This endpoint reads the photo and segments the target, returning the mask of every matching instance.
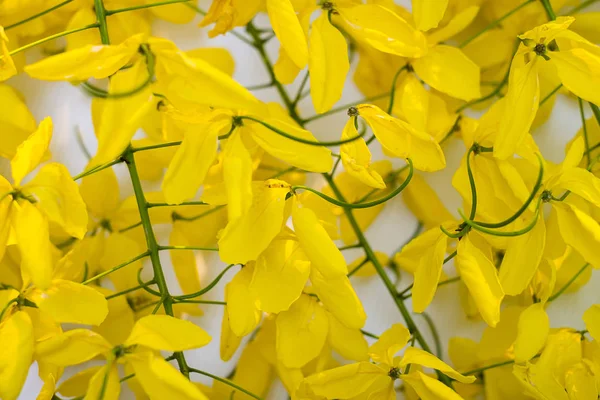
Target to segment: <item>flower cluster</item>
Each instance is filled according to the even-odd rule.
[[[546,308],[562,294],[580,289],[600,265],[600,52],[600,15],[586,10],[595,0],[412,0],[411,12],[389,0],[213,0],[207,12],[189,0],[0,0],[0,155],[10,163],[10,173],[0,177],[0,400],[17,400],[34,362],[43,383],[38,399],[118,400],[124,383],[139,399],[264,399],[279,379],[292,400],[395,399],[398,392],[408,399],[598,399],[600,391],[600,304],[578,311],[583,327],[551,328]],[[82,172],[74,176],[49,153],[54,128],[50,116],[38,123],[9,79],[19,73],[35,80],[70,82],[89,95],[97,149]],[[209,36],[232,35],[258,52],[271,82],[247,88],[233,79],[235,57],[223,48],[180,49],[174,42],[152,34],[153,19],[188,25],[200,13]],[[467,317],[486,326],[479,342],[457,336],[449,341],[447,362],[433,322],[426,313],[440,285],[452,285]],[[579,107],[582,128],[570,134],[563,161],[557,164],[546,160],[531,134],[551,117],[557,92]],[[377,250],[364,234],[398,194],[420,224],[411,239],[391,255]],[[229,378],[219,377],[187,363],[185,351],[206,346],[212,338],[189,318],[202,316],[201,304],[224,309],[219,342],[221,360],[239,360]],[[357,276],[380,280],[388,293],[372,293],[377,302],[391,301],[399,311],[378,335],[364,330],[368,315],[353,285]],[[464,208],[451,213],[427,182],[426,175],[446,168],[445,149],[449,141],[461,141],[466,151],[451,180]],[[339,133],[339,140],[321,141],[308,128],[313,121],[347,110],[347,123],[328,128]],[[196,255],[213,251],[226,265],[211,283],[200,282]],[[352,63],[354,84],[367,98],[338,107]],[[432,347],[415,321],[414,314],[424,315],[437,343]],[[254,93],[265,88],[275,88],[282,101],[264,103]],[[201,298],[227,278],[222,301]],[[45,50],[39,61],[27,63],[24,52],[35,47]],[[154,230],[160,225],[170,228],[169,244],[162,244]],[[273,64],[265,46],[273,40],[279,43],[278,59]],[[299,105],[306,97],[317,113],[303,118]],[[359,248],[364,255],[349,263],[342,251]],[[193,373],[214,379],[211,387],[195,382]],[[134,194],[123,199],[119,186],[130,185]],[[384,155],[374,162],[371,150],[379,145]],[[411,277],[401,290],[394,277]],[[119,165],[128,173],[125,181],[114,172]],[[179,287],[166,281],[171,267]]]

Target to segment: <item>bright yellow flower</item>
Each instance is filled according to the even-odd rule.
[[[96,371],[89,382],[86,398],[95,398],[104,389],[104,399],[119,399],[120,389],[117,364],[125,364],[135,372],[136,379],[150,399],[160,399],[173,394],[182,399],[206,400],[205,395],[195,386],[159,355],[158,351],[162,350],[174,352],[202,347],[209,343],[211,338],[205,331],[190,322],[164,315],[152,315],[141,318],[137,321],[128,337],[121,345],[113,346],[101,336],[84,329],[75,329],[49,338],[38,343],[36,347],[36,359],[64,367],[82,363],[100,355],[107,359],[107,364]]]
[[[511,157],[529,131],[538,108],[540,98],[538,69],[542,73],[539,64],[549,62],[554,66],[562,84],[570,91],[585,100],[595,103],[600,102],[598,95],[599,78],[595,73],[600,67],[600,54],[596,46],[577,34],[567,29],[574,20],[574,17],[559,17],[557,20],[537,27],[520,36],[521,44],[512,62],[504,115],[501,119],[498,141],[494,147],[494,156],[504,159]]]
[[[14,62],[10,54],[8,49],[7,44],[9,40],[2,26],[0,26],[0,81],[4,81],[11,77],[17,74],[17,70]]]
[[[414,347],[408,347],[401,357],[395,357],[396,353],[407,345],[411,335],[402,324],[395,324],[380,336],[379,340],[369,348],[369,356],[373,362],[362,362],[331,369],[308,377],[304,382],[310,392],[328,399],[348,399],[360,395],[378,395],[384,398],[391,398],[395,396],[394,385],[395,379],[400,379],[406,384],[412,387],[422,399],[431,400],[442,398],[447,399],[461,399],[460,396],[440,382],[418,371],[403,373],[408,364],[416,364],[428,368],[436,369],[450,377],[464,383],[472,383],[476,377],[465,377],[431,354]]]

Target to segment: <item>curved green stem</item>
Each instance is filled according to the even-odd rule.
[[[55,10],[61,7],[74,1],[75,0],[67,0],[58,4],[43,11],[25,19],[7,26],[3,28],[6,31],[26,23],[38,18]]]
[[[538,0],[528,0],[515,8],[509,11],[501,17],[499,19],[495,20],[489,24],[481,30],[458,45],[459,49],[464,47],[483,34],[493,28],[499,25],[503,21],[511,16],[527,5]]]
[[[541,188],[544,174],[544,164],[543,160],[540,155],[536,153],[540,166],[538,176],[533,189],[528,198],[524,203],[520,209],[512,216],[501,222],[497,223],[489,223],[474,221],[473,222],[478,225],[485,228],[500,228],[508,225],[514,221],[522,215],[528,208],[534,199],[539,189]]]
[[[282,136],[294,141],[305,144],[313,146],[327,147],[336,146],[352,142],[359,139],[363,137],[366,132],[366,130],[362,133],[360,133],[356,136],[343,140],[336,141],[324,142],[313,141],[305,139],[299,138],[295,136],[281,130],[265,122],[259,120],[255,118],[247,116],[243,116],[239,119],[245,120],[249,120],[260,124],[274,132]]]
[[[474,144],[469,150],[467,154],[466,163],[469,183],[470,185],[471,195],[472,199],[470,215],[469,220],[473,220],[476,214],[477,202],[477,193],[476,186],[471,166],[470,161],[470,157],[474,150],[476,145]]]
[[[551,302],[555,300],[563,294],[591,264],[587,263],[566,283],[566,284],[553,295],[548,298],[547,302]]]
[[[95,97],[110,99],[116,99],[130,97],[140,92],[150,85],[154,79],[155,63],[155,59],[154,55],[150,50],[148,45],[144,44],[140,47],[146,59],[146,61],[148,76],[140,85],[130,90],[123,92],[111,93],[95,86],[94,86],[88,82],[81,83],[81,86],[90,94]]]
[[[230,264],[208,285],[204,288],[197,292],[189,294],[177,296],[172,296],[176,301],[195,298],[200,296],[206,293],[212,289],[223,277],[227,271],[237,264]]]
[[[262,400],[262,398],[243,388],[229,380],[217,376],[204,371],[193,368],[190,368],[190,372],[192,372],[207,376],[213,379],[232,387],[237,390],[257,400]]]
[[[21,52],[29,49],[36,46],[58,38],[66,36],[71,34],[98,27],[99,25],[96,23],[95,23],[79,28],[77,28],[55,34],[36,41],[11,51],[9,53],[10,56]]]
[[[410,169],[410,171],[405,181],[393,191],[388,194],[388,195],[374,201],[363,203],[349,203],[335,199],[319,191],[309,187],[301,185],[292,186],[292,190],[303,189],[313,193],[332,204],[343,208],[352,209],[361,209],[374,207],[386,202],[396,196],[405,189],[410,182],[412,178],[414,170],[411,159],[407,159]]]
[[[97,275],[82,282],[83,285],[86,285],[99,279],[112,273],[133,263],[141,259],[150,255],[148,251],[147,251],[127,261],[101,273]]]
[[[467,225],[476,230],[490,235],[502,237],[513,237],[520,236],[527,233],[532,230],[535,226],[537,222],[540,212],[541,198],[536,209],[536,212],[532,221],[529,225],[522,229],[517,231],[504,232],[502,231],[494,231],[494,230],[482,227],[476,224],[471,220],[466,218],[464,214],[461,210],[457,210]]]
[[[586,150],[584,154],[586,156],[587,160],[587,166],[589,166],[591,162],[590,146],[587,127],[586,121],[584,113],[583,101],[579,96],[578,99],[578,104],[580,113],[580,117],[582,122],[582,127],[585,146],[585,150]]]
[[[136,6],[128,7],[119,9],[111,10],[105,10],[105,15],[108,16],[113,15],[119,13],[132,11],[154,7],[166,5],[179,3],[191,1],[192,0],[167,0],[169,1],[164,1]]]
[[[395,99],[396,88],[396,84],[399,77],[402,72],[408,69],[408,64],[406,64],[398,70],[395,74],[392,81],[392,84],[390,92],[390,97],[388,105],[387,113],[391,116]]]
[[[311,117],[301,120],[302,124],[306,124],[341,111],[347,110],[350,107],[358,105],[364,103],[369,103],[373,101],[382,99],[389,96],[391,94],[388,92],[365,98],[361,100],[350,103],[340,106],[333,108],[325,113],[317,114]]]

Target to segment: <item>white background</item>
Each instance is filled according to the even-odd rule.
[[[64,163],[73,175],[82,171],[86,163],[85,157],[77,145],[75,133],[76,127],[82,131],[87,148],[94,153],[96,145],[91,123],[90,98],[80,89],[67,83],[36,81],[22,74],[8,82],[25,94],[27,104],[38,121],[47,116],[53,117],[54,133],[51,149],[55,160]],[[199,17],[188,25],[175,25],[160,21],[155,22],[154,34],[175,41],[182,50],[221,46],[230,49],[236,61],[235,79],[247,86],[268,82],[268,75],[254,50],[231,35],[208,39],[205,29],[198,28]],[[577,102],[559,94],[551,119],[535,132],[535,138],[545,158],[556,163],[562,161],[565,145],[581,126]],[[427,312],[433,319],[441,336],[447,362],[447,340],[454,336],[463,336],[478,340],[486,324],[467,320],[458,303],[456,285],[449,284],[440,288]],[[375,249],[390,254],[411,236],[416,226],[416,221],[398,197],[388,203],[376,222],[367,232],[367,237]],[[365,330],[379,334],[396,322],[402,322],[402,318],[385,288],[377,277],[367,278],[353,278],[354,285],[368,315]],[[213,342],[204,348],[186,352],[189,365],[225,377],[232,371],[236,359],[224,364],[219,357],[219,338],[222,307],[209,305],[204,307],[205,316],[193,320],[211,334]],[[600,294],[596,289],[600,283],[600,275],[595,274],[585,288],[574,294],[566,294],[548,307],[552,327],[568,326],[583,329],[581,314],[591,304],[600,302]],[[451,178],[465,150],[460,139],[452,138],[446,145],[447,168],[426,178],[436,190],[448,208],[458,216],[456,209],[461,206],[461,199],[451,186]],[[319,140],[338,140],[347,116],[342,112],[313,123],[309,127]],[[214,254],[198,254],[202,283],[208,283],[224,266]],[[37,376],[37,368],[33,365],[20,399],[35,399],[41,387],[41,382]],[[351,82],[352,70],[340,105],[363,98]],[[254,92],[260,99],[266,101],[280,101],[274,88]],[[133,194],[126,172],[120,169],[122,196]],[[314,115],[310,99],[300,102],[299,111],[303,117]],[[178,286],[169,267],[169,255],[162,258],[171,288]],[[414,315],[415,319],[429,343],[433,343],[429,330],[421,317]],[[218,300],[223,299],[223,282],[205,297]],[[168,228],[158,226],[157,231],[160,242],[166,243],[168,239]],[[269,43],[268,49],[272,59],[276,60],[278,44],[276,39]],[[360,249],[344,252],[349,263],[361,254]],[[374,161],[383,157],[377,146],[373,146]],[[449,276],[456,275],[451,261],[445,268]],[[400,287],[410,285],[411,278],[404,274]],[[192,378],[210,385],[210,380],[195,374]],[[264,15],[259,17],[258,26],[264,26],[267,20]],[[287,88],[292,93],[296,93],[297,83]],[[231,270],[222,282],[228,281],[235,272]],[[29,62],[37,58],[35,52],[29,55]],[[205,10],[208,6],[204,1],[200,3]],[[278,399],[284,395],[278,389]],[[6,162],[1,171],[6,172]],[[124,394],[122,398],[133,398]]]

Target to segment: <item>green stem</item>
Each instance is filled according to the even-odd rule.
[[[479,368],[469,371],[462,373],[465,376],[478,374],[487,370],[504,366],[514,364],[515,360],[510,360],[506,361],[493,364],[490,365],[485,367]]]
[[[411,159],[407,159],[410,167],[410,171],[404,182],[394,190],[387,195],[379,199],[364,203],[349,203],[335,199],[319,191],[309,187],[301,185],[292,186],[292,190],[303,189],[311,192],[315,194],[330,203],[343,208],[352,209],[362,209],[374,207],[386,202],[396,196],[405,189],[410,182],[412,178],[414,170]]]
[[[102,170],[110,167],[124,161],[120,158],[119,159],[97,166],[87,171],[85,171],[79,174],[72,178],[75,181],[87,176],[93,174]]]
[[[188,202],[183,202],[178,204],[158,203],[147,203],[147,208],[164,207],[171,207],[184,206],[205,205],[209,205],[209,204],[202,201],[186,201]]]
[[[107,24],[106,17],[106,10],[102,0],[94,0],[94,8],[96,15],[97,19],[97,23],[99,30],[102,44],[106,45],[110,45],[110,42]]]
[[[66,36],[71,34],[98,27],[98,23],[94,23],[80,28],[77,28],[55,34],[36,41],[11,51],[9,53],[10,56],[21,52],[29,49],[36,46],[58,38]]]
[[[487,228],[500,228],[506,226],[514,221],[524,213],[528,208],[531,203],[534,199],[539,189],[541,188],[544,174],[544,162],[540,154],[536,153],[540,166],[538,175],[534,188],[527,199],[519,210],[513,215],[507,219],[501,222],[497,223],[488,223],[476,221],[472,221],[478,225]]]
[[[516,231],[511,231],[507,232],[501,231],[495,231],[478,225],[473,221],[469,218],[468,220],[462,211],[458,210],[459,213],[465,223],[472,228],[476,230],[490,235],[502,237],[513,237],[520,236],[529,232],[536,226],[539,215],[540,206],[541,202],[541,198],[539,199],[534,217],[528,226],[520,230]]]
[[[538,0],[528,0],[515,8],[511,10],[498,19],[492,22],[485,27],[479,32],[460,43],[458,47],[462,48],[464,47],[483,34],[491,29],[496,27],[503,21],[527,5]]]
[[[187,303],[200,304],[219,305],[223,305],[223,306],[227,305],[227,303],[223,301],[202,300],[187,300],[189,299],[177,300],[177,299],[173,302],[178,303]]]
[[[471,165],[470,157],[473,153],[476,145],[474,144],[469,150],[466,157],[466,162],[469,184],[470,182],[470,186],[472,201],[470,215],[469,220],[473,220],[476,214],[477,204],[477,193],[476,186],[472,170]]]
[[[344,208],[344,212],[359,242],[363,248],[366,256],[372,263],[387,289],[404,319],[409,330],[416,338],[423,350],[432,353],[428,344],[424,339],[415,323],[402,299],[397,297],[397,290],[377,258],[369,243],[365,237],[359,225],[350,208]],[[340,201],[347,202],[331,176],[324,174],[324,176],[332,190]],[[450,379],[440,372],[436,370],[439,380],[450,386]]]
[[[587,263],[568,281],[568,282],[553,295],[548,298],[547,302],[551,302],[555,300],[563,294],[591,264]]]
[[[172,142],[168,142],[159,144],[140,147],[136,147],[132,148],[132,152],[146,151],[149,150],[164,148],[177,146],[181,145],[182,141],[174,141]]]
[[[321,114],[317,114],[311,117],[301,120],[302,124],[306,124],[341,111],[347,110],[350,107],[358,105],[364,103],[369,103],[373,101],[385,98],[391,95],[387,92],[374,96],[373,96],[340,106],[333,108],[330,110]]]
[[[557,17],[550,3],[550,0],[541,0],[541,2],[546,12],[547,16],[550,21],[552,21],[556,20]]]
[[[347,139],[335,141],[324,142],[314,141],[306,139],[299,138],[293,135],[279,129],[265,122],[250,116],[243,116],[238,118],[242,120],[250,120],[260,124],[274,132],[282,136],[294,141],[305,144],[313,146],[324,147],[330,147],[337,146],[355,141],[361,138],[366,134],[366,130],[353,137]]]
[[[563,87],[562,83],[557,86],[542,99],[539,103],[540,108],[546,101],[547,101]]]
[[[86,285],[99,279],[112,273],[133,263],[151,254],[147,251],[129,260],[97,275],[82,282],[83,285]]]
[[[414,286],[414,282],[405,289],[402,292],[398,293],[398,297],[400,297],[404,299],[410,298],[412,295],[412,290]],[[460,277],[456,277],[454,278],[450,278],[437,284],[437,287],[439,287],[449,283],[455,282],[460,280]],[[451,260],[457,255],[457,251],[455,251],[452,253],[444,259],[443,264],[443,265],[450,261]],[[411,292],[410,294],[406,294],[410,291]]]
[[[197,292],[189,294],[177,296],[174,296],[174,299],[177,301],[195,298],[200,296],[206,293],[212,289],[223,277],[227,271],[237,264],[230,264],[208,285],[204,288]]]
[[[51,12],[63,6],[72,2],[74,0],[67,0],[54,6],[34,15],[23,20],[12,24],[5,27],[5,31],[16,27],[31,21],[35,19]]]
[[[348,278],[352,276],[365,266],[369,261],[369,259],[365,257],[364,260],[361,261],[358,266],[357,266],[348,273],[347,276]]]
[[[257,400],[262,400],[262,398],[245,389],[241,387],[229,380],[214,375],[204,371],[193,368],[190,368],[190,372],[201,374],[232,387],[241,392]]]
[[[132,11],[160,6],[178,3],[187,2],[191,0],[170,0],[168,1],[163,1],[155,3],[146,4],[118,9],[112,10],[105,10],[105,15],[108,16],[113,15],[119,13]]]
[[[160,251],[167,250],[192,250],[211,251],[220,251],[216,248],[203,247],[191,246],[158,246],[158,250]]]
[[[120,292],[115,293],[105,297],[107,301],[113,298],[119,297],[126,294],[142,289],[150,285],[154,284],[153,280],[149,281],[144,283],[144,284],[124,290]]]
[[[379,336],[369,332],[362,329],[361,328],[361,333],[365,336],[378,340],[379,338]]]
[[[438,332],[435,326],[435,324],[431,317],[427,314],[427,313],[423,312],[419,315],[425,320],[429,327],[433,337],[436,350],[435,354],[438,358],[442,359],[442,352],[443,352],[441,340]]]
[[[399,77],[402,72],[408,69],[408,64],[406,64],[398,70],[395,74],[392,81],[392,85],[390,91],[390,97],[388,105],[387,113],[391,116],[395,99],[396,88],[396,84]]]
[[[155,236],[150,218],[146,200],[137,169],[134,154],[129,147],[124,154],[123,158],[127,165],[137,204],[146,240],[148,250],[154,274],[153,279],[156,283],[163,300],[164,298],[163,307],[167,315],[174,316],[172,304],[173,304],[173,299],[170,294],[163,271],[159,254],[159,247]],[[178,352],[176,357],[179,368],[182,374],[189,378],[189,368],[182,352]]]

